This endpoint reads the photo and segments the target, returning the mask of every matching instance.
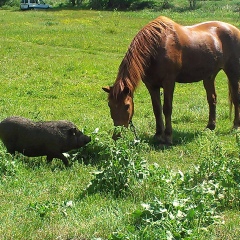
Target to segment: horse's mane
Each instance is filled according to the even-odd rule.
[[[172,28],[173,21],[165,17],[159,17],[152,21],[139,31],[132,41],[119,67],[118,75],[114,84],[112,94],[116,99],[127,86],[128,89],[131,96],[138,85],[141,79],[144,77],[146,68],[150,62],[152,57],[156,55],[158,47],[160,46],[162,40],[165,35],[168,28]]]

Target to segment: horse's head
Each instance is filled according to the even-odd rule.
[[[115,126],[121,126],[128,127],[130,121],[131,121],[134,111],[134,106],[133,99],[132,95],[127,87],[125,87],[123,91],[119,94],[116,96],[114,96],[112,87],[103,87],[102,89],[106,92],[108,93],[108,105],[110,109],[111,118],[113,119],[114,125]],[[118,139],[121,135],[118,133],[114,133],[112,137],[113,137],[114,140]]]

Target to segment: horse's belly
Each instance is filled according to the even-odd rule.
[[[186,83],[197,82],[208,78],[211,77],[216,74],[221,70],[221,61],[211,61],[206,67],[206,63],[201,65],[198,64],[196,67],[196,65],[191,67],[190,66],[181,69],[177,77],[176,81],[180,83]]]
[[[207,72],[203,70],[197,71],[196,69],[196,71],[185,73],[180,73],[177,78],[176,81],[176,82],[183,83],[188,83],[197,82],[202,80],[208,77],[209,76],[211,76],[212,72]]]
[[[198,82],[204,79],[200,79],[194,78],[196,79],[190,78],[185,78],[187,77],[183,78],[178,78],[176,82],[181,83],[189,83]]]

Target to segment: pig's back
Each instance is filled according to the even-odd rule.
[[[0,137],[7,149],[12,153],[16,151],[24,153],[28,156],[43,155],[47,152],[49,147],[49,143],[55,144],[53,143],[56,138],[56,131],[54,128],[44,127],[44,124],[40,125],[40,126],[36,123],[28,119],[21,117],[17,117],[9,117],[4,120],[0,123]]]

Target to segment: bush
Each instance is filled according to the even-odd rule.
[[[106,7],[106,5],[108,1],[106,0],[90,0],[88,4],[88,7],[94,9],[105,9]]]
[[[134,11],[135,10],[149,9],[153,9],[155,6],[156,5],[154,1],[135,1],[130,5],[129,9]]]
[[[127,9],[135,2],[141,2],[138,0],[89,0],[88,7],[94,9],[119,9],[124,10],[122,9]]]
[[[20,2],[19,0],[0,0],[0,7],[3,6],[7,6],[12,7],[16,6],[14,7],[18,6],[19,8]]]

